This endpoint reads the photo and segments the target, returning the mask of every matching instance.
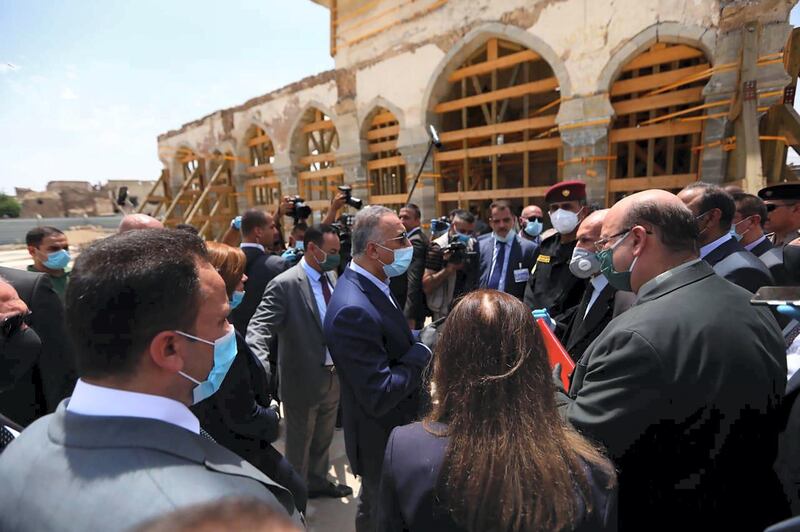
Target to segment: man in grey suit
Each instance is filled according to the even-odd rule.
[[[37,420],[0,454],[0,476],[5,484],[0,492],[0,531],[89,530],[121,531],[176,508],[232,496],[254,497],[299,520],[291,494],[240,458],[203,435],[197,419],[187,407],[215,393],[236,354],[235,335],[226,318],[230,310],[223,280],[209,263],[203,241],[189,232],[168,230],[144,230],[115,235],[89,246],[76,261],[66,299],[67,329],[76,348],[79,379],[72,396],[61,403],[55,413]]]
[[[692,212],[667,191],[651,190],[626,197],[609,210],[596,245],[602,272],[614,288],[636,292],[638,299],[632,308],[613,319],[586,351],[576,367],[569,396],[564,407],[567,418],[583,434],[601,442],[619,470],[619,530],[675,530],[688,525],[694,530],[760,530],[788,515],[788,509],[772,466],[775,459],[779,421],[777,413],[785,388],[786,365],[785,348],[778,324],[767,309],[750,305],[750,293],[718,276],[707,262],[698,259],[696,240],[698,229]]]
[[[327,224],[309,228],[305,234],[305,254],[298,265],[279,275],[268,284],[262,299],[248,327],[246,340],[260,360],[267,357],[274,335],[279,337],[277,357],[280,393],[286,419],[286,457],[295,469],[308,482],[309,498],[326,496],[338,498],[353,494],[350,486],[333,484],[327,477],[329,465],[329,450],[333,436],[340,394],[340,383],[323,335],[322,325],[335,282],[332,272],[339,266],[340,241],[336,230]]]

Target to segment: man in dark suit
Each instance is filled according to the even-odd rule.
[[[731,225],[736,209],[734,200],[727,192],[715,185],[700,182],[684,187],[678,196],[694,214],[699,228],[698,243],[700,247],[699,256],[712,266],[715,272],[722,277],[752,292],[756,291],[762,286],[775,284],[772,276],[766,266],[751,253],[745,250],[730,234]]]
[[[611,321],[586,352],[577,367],[563,414],[583,434],[602,442],[619,471],[619,530],[675,530],[689,523],[693,529],[760,530],[788,515],[788,509],[772,467],[776,454],[778,408],[784,393],[786,374],[785,345],[776,321],[768,310],[750,305],[750,293],[718,277],[707,263],[698,259],[696,244],[698,229],[694,216],[677,197],[666,191],[652,190],[627,196],[608,211],[597,246],[602,271],[613,287],[637,293],[636,305]]]
[[[421,211],[416,204],[408,204],[399,210],[399,217],[406,231],[414,250],[412,261],[406,273],[390,279],[390,287],[393,295],[397,301],[401,303],[404,309],[404,313],[412,329],[421,329],[427,313],[422,285],[422,280],[425,267],[426,254],[429,244],[429,240],[422,230],[421,225]]]
[[[141,230],[112,236],[90,245],[77,259],[66,298],[67,329],[75,345],[80,378],[71,397],[60,404],[56,413],[37,420],[0,454],[0,475],[6,483],[0,493],[0,530],[127,530],[148,519],[180,507],[226,497],[246,496],[260,499],[278,511],[298,517],[291,494],[242,459],[206,437],[189,407],[215,393],[236,355],[235,332],[226,319],[230,308],[224,282],[208,260],[203,240],[185,231]]]
[[[241,224],[242,243],[240,245],[246,256],[246,264],[245,273],[247,277],[244,287],[245,295],[240,305],[231,312],[230,321],[242,336],[246,336],[247,327],[251,319],[262,299],[265,288],[272,279],[287,269],[287,263],[278,256],[267,253],[267,249],[273,245],[276,233],[273,219],[271,215],[260,210],[252,209],[247,211],[242,215]],[[270,367],[275,365],[277,360],[277,353],[271,353],[271,360],[261,359],[262,363],[272,378],[274,373]],[[277,346],[275,342],[272,351],[276,351]]]
[[[768,215],[765,226],[765,230],[771,233],[771,241],[776,246],[783,246],[800,237],[800,185],[796,182],[787,182],[770,185],[758,191],[758,195],[766,204]]]
[[[393,211],[379,206],[369,206],[357,214],[352,233],[353,260],[339,281],[328,306],[324,323],[325,338],[333,361],[340,376],[346,451],[354,473],[361,476],[362,486],[356,520],[357,532],[374,531],[374,512],[385,446],[392,428],[414,421],[418,413],[422,369],[427,365],[432,352],[424,345],[416,341],[403,314],[401,304],[392,297],[388,279],[404,273],[411,261],[413,250],[402,223]]]
[[[30,311],[29,324],[41,340],[41,349],[35,361],[26,373],[16,383],[13,387],[0,394],[0,411],[21,425],[26,426],[43,415],[54,412],[60,401],[70,395],[76,381],[74,354],[71,344],[67,338],[64,323],[64,314],[61,300],[52,287],[49,275],[0,267],[0,276],[11,285]]]
[[[761,260],[767,267],[774,280],[775,284],[782,286],[796,284],[784,265],[782,249],[774,249],[772,242],[764,232],[764,225],[767,219],[767,208],[763,200],[757,196],[743,193],[733,194],[736,205],[736,213],[733,219],[731,234],[734,238],[739,240],[741,245]]]
[[[603,221],[608,210],[598,210],[586,217],[578,228],[576,245],[570,265],[570,271],[579,279],[588,279],[580,304],[568,310],[557,319],[557,335],[574,361],[579,361],[586,349],[605,328],[612,318],[623,312],[633,304],[635,296],[632,292],[620,291],[609,284],[607,279],[600,273],[600,264],[596,257],[595,243],[600,237]]]
[[[480,273],[479,287],[493,289],[508,293],[522,300],[528,280],[536,259],[536,247],[530,242],[517,236],[514,227],[514,218],[509,203],[502,201],[498,201],[491,204],[490,209],[490,223],[493,232],[479,238]]]

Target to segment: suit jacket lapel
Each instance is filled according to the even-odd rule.
[[[608,284],[600,293],[581,324],[574,339],[573,345],[579,341],[598,326],[602,321],[606,315],[609,309],[609,303],[613,300],[615,289]]]
[[[725,242],[709,253],[704,259],[707,262],[713,267],[715,265],[737,250],[736,240],[730,239]]]
[[[311,281],[309,278],[302,265],[298,265],[299,271],[296,279],[300,286],[300,292],[305,303],[315,317],[315,322],[322,332],[322,324],[318,306],[315,299],[311,285]]]
[[[361,289],[367,295],[369,299],[381,314],[388,315],[394,314],[402,320],[402,324],[407,322],[402,311],[400,311],[374,283],[365,277],[352,270],[348,269],[345,275],[350,276],[352,273],[352,279]],[[412,342],[413,337],[409,336]]]

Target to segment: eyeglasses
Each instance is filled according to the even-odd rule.
[[[27,313],[14,315],[5,318],[0,324],[0,335],[7,339],[12,337],[14,333],[18,331],[22,326],[22,324],[30,325],[30,319],[32,312],[28,311]]]
[[[606,247],[609,242],[614,239],[625,235],[633,230],[636,226],[632,226],[617,233],[613,235],[597,240],[594,244],[597,252],[603,251]],[[651,230],[644,229],[646,234],[653,234]]]
[[[404,231],[400,234],[400,235],[394,238],[388,239],[383,241],[384,244],[390,242],[395,241],[399,241],[402,243],[408,242],[408,233]]]
[[[534,222],[542,222],[542,217],[534,216],[532,216],[527,218],[527,221]]]
[[[789,207],[793,206],[797,203],[796,202],[793,202],[789,203],[780,203],[782,204],[769,203],[765,205],[766,207],[767,212],[771,212],[778,208],[779,207]]]

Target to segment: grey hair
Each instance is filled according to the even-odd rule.
[[[382,217],[388,214],[397,214],[392,209],[377,205],[372,205],[364,208],[356,214],[352,234],[352,256],[356,258],[364,255],[368,242],[372,241],[376,241],[380,238],[379,229],[379,223]]]

